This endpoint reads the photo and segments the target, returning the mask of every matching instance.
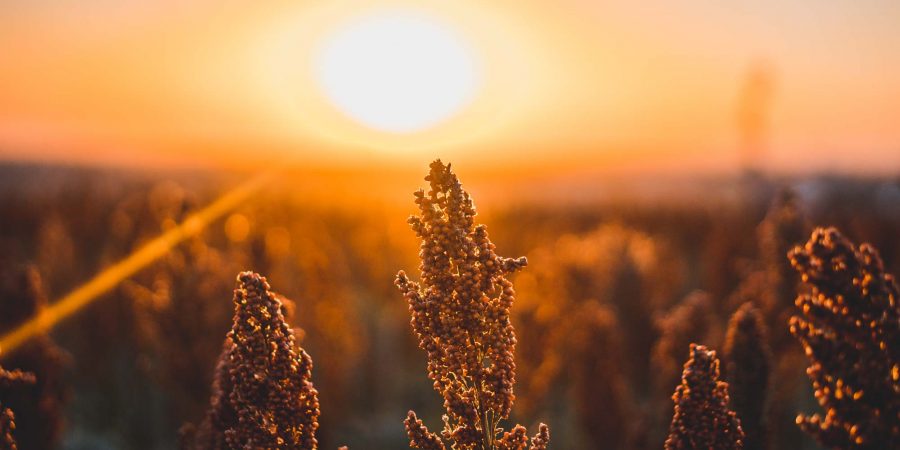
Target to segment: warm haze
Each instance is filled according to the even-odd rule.
[[[321,0],[0,0],[0,450],[222,450],[226,449],[333,450],[880,450],[900,448],[900,292],[894,275],[900,274],[900,8],[898,0],[631,1]]]
[[[549,167],[593,170],[734,172],[739,165],[742,139],[741,109],[758,102],[763,166],[778,171],[896,172],[900,167],[900,28],[900,6],[895,2],[740,2],[722,5],[707,2],[619,4],[571,0],[556,2],[265,2],[118,2],[94,0],[53,2],[10,1],[0,5],[0,151],[2,159],[133,166],[210,166],[247,164],[249,159],[290,161],[319,166],[422,163],[438,156],[482,165],[505,161],[522,168]],[[374,128],[348,114],[317,78],[326,62],[316,55],[352,23],[379,17],[389,10],[432,18],[467,51],[476,82],[450,81],[461,97],[447,99],[425,128]],[[764,100],[745,99],[748,81],[760,66],[771,84],[759,94]],[[430,60],[465,72],[435,52]],[[371,70],[390,74],[391,68],[373,63]],[[379,112],[377,100],[365,107]]]

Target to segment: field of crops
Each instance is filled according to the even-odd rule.
[[[0,450],[900,450],[900,98],[900,1],[587,1],[486,2],[477,0],[237,1],[0,0]]]
[[[900,299],[891,273],[900,273],[900,180],[835,178],[770,179],[757,176],[717,180],[648,193],[588,191],[558,201],[491,180],[467,181],[465,168],[435,164],[412,177],[380,182],[378,175],[319,184],[312,175],[282,173],[130,275],[69,311],[54,310],[52,304],[192,216],[243,180],[241,174],[151,173],[9,164],[0,168],[0,330],[5,339],[43,311],[59,313],[51,326],[37,326],[12,348],[0,348],[1,448],[38,449],[309,448],[394,449],[548,449],[561,449],[900,449]]]

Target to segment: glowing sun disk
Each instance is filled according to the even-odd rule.
[[[410,133],[434,126],[457,112],[473,98],[478,82],[476,64],[471,51],[452,29],[431,17],[413,12],[391,11],[368,16],[348,24],[327,39],[317,52],[314,63],[315,76],[328,99],[344,114],[367,126],[378,130],[396,133]]]

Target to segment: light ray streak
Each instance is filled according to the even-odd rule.
[[[0,357],[11,352],[31,338],[50,329],[60,322],[96,300],[124,280],[162,256],[187,238],[196,235],[211,223],[240,204],[276,175],[272,172],[266,172],[250,179],[224,194],[204,208],[189,216],[185,220],[135,251],[125,258],[104,270],[62,298],[42,310],[35,316],[0,338]]]

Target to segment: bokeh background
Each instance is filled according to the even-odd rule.
[[[392,284],[397,270],[418,267],[416,238],[405,222],[430,160],[448,160],[472,195],[501,255],[529,257],[529,267],[515,278],[518,380],[514,419],[524,424],[551,423],[554,449],[661,449],[672,408],[670,399],[691,341],[721,349],[728,318],[745,301],[753,301],[764,314],[774,354],[771,423],[774,449],[817,449],[793,424],[796,413],[816,410],[800,345],[786,332],[798,281],[784,254],[805,240],[814,226],[835,225],[856,243],[869,242],[879,249],[889,272],[900,271],[900,4],[891,1],[619,3],[569,0],[554,2],[247,2],[13,1],[0,2],[0,335],[8,331],[260,172],[277,172],[239,205],[24,346],[0,356],[5,367],[27,367],[45,376],[18,413],[20,449],[175,449],[180,425],[200,420],[209,400],[213,366],[230,323],[235,274],[257,270],[294,306],[291,322],[316,364],[312,375],[322,402],[322,448],[406,449],[402,420],[407,409],[417,409],[433,429],[440,424],[441,404],[425,374],[425,360],[409,331],[407,306]],[[315,52],[334,30],[383,10],[412,12],[434,18],[465,40],[479,66],[480,82],[470,101],[435,126],[406,134],[368,128],[334,106],[314,77]]]

